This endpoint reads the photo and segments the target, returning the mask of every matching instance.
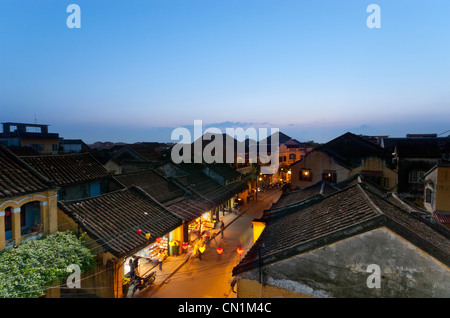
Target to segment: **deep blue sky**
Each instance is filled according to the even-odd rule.
[[[89,143],[97,141],[169,141],[172,128],[192,124],[197,119],[223,129],[230,126],[274,127],[301,141],[312,140],[326,142],[348,131],[359,134],[403,136],[407,133],[439,133],[450,130],[450,0],[385,1],[379,0],[124,0],[0,0],[0,122],[36,122],[50,125],[50,132],[59,132],[63,138],[81,138]],[[67,7],[72,2],[81,7],[81,29],[70,29],[66,27]],[[368,29],[366,7],[373,2],[381,7],[381,29]]]

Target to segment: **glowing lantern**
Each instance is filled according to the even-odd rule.
[[[242,254],[244,250],[244,249],[240,247],[237,249],[237,253],[240,255],[242,255]]]
[[[221,255],[223,252],[223,248],[222,247],[218,247],[216,250],[219,255]]]
[[[144,236],[146,236],[147,240],[150,239],[151,235],[152,234],[148,233]]]
[[[204,246],[199,246],[198,248],[201,254],[202,253],[204,252],[206,247],[203,245]]]
[[[187,243],[183,243],[182,246],[183,250],[185,250],[186,251],[188,247],[188,244]]]
[[[139,229],[135,232],[139,235],[141,235],[142,230],[140,229]]]
[[[163,238],[159,237],[157,238],[156,239],[157,243],[159,243],[163,240],[161,239]]]

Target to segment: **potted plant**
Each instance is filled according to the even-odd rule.
[[[38,232],[42,230],[43,229],[43,225],[38,218],[35,218],[34,224],[32,228],[30,229],[34,232]]]

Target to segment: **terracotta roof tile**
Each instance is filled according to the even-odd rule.
[[[0,198],[12,197],[37,192],[47,190],[52,187],[50,181],[35,171],[28,165],[21,160],[3,145],[0,145]]]
[[[110,177],[111,175],[90,153],[84,153],[80,154],[49,155],[41,156],[25,156],[20,158],[58,186],[64,186],[82,183]]]
[[[148,244],[145,234],[150,232],[151,236],[150,241],[154,241],[157,237],[165,235],[182,224],[181,219],[177,217],[138,187],[129,187],[124,189],[98,196],[81,200],[65,201],[59,201],[58,206],[79,225],[92,238],[106,250],[119,257],[130,255]],[[142,231],[141,235],[136,234],[138,229]],[[93,252],[98,252],[101,250],[97,249]]]
[[[124,186],[137,186],[141,188],[147,193],[163,204],[168,210],[184,220],[189,222],[199,217],[204,213],[214,207],[214,205],[201,197],[188,193],[188,191],[174,181],[166,178],[156,171],[152,170],[146,171],[116,175],[113,177]]]
[[[114,176],[114,178],[126,187],[136,185],[134,186],[138,186],[157,200],[163,204],[172,200],[182,197],[186,194],[185,190],[176,184],[167,179],[163,176],[157,172],[153,170],[148,171],[142,171],[117,175]]]
[[[386,226],[446,264],[450,264],[450,232],[445,227],[427,222],[426,220],[405,211],[384,199],[363,184],[355,184],[309,205],[300,206],[296,209],[290,209],[289,213],[281,214],[281,216],[266,220],[266,226],[260,237],[233,271],[233,276],[262,264],[267,264],[323,246],[381,226]]]

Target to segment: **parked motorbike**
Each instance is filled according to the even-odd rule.
[[[138,289],[139,291],[144,289],[154,283],[154,282],[156,278],[156,271],[154,271],[145,277],[136,276],[136,277],[134,280],[134,285],[131,296],[132,298]]]

